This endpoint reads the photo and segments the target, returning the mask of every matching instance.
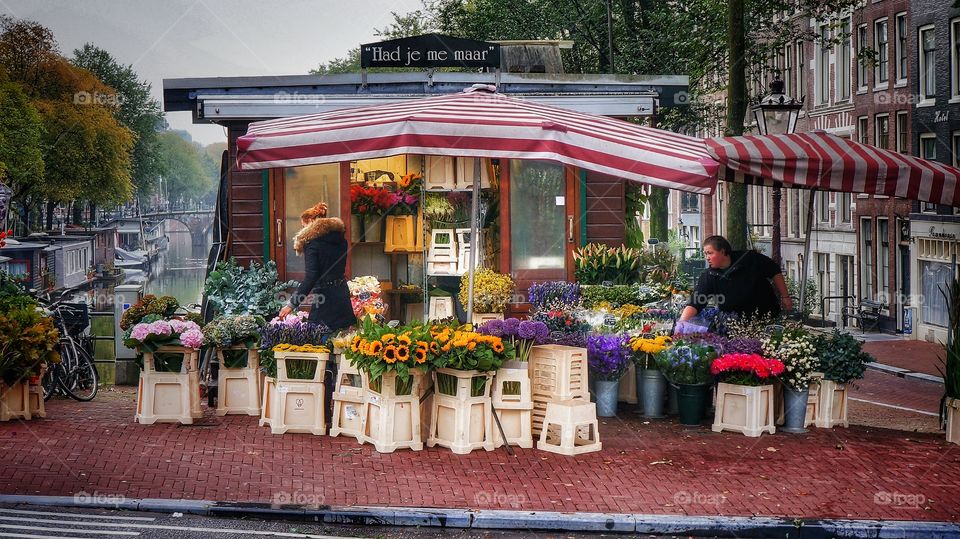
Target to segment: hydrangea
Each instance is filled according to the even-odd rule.
[[[203,340],[203,333],[197,328],[191,328],[180,335],[180,342],[185,346],[191,348],[198,349],[202,346]]]

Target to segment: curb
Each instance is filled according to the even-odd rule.
[[[90,509],[115,509],[169,513],[176,512],[208,516],[233,517],[250,517],[275,520],[288,520],[335,524],[391,526],[409,526],[465,529],[624,533],[650,535],[674,535],[704,537],[764,537],[801,535],[806,538],[862,537],[887,538],[960,538],[960,525],[944,522],[820,519],[796,519],[772,517],[653,515],[598,513],[570,513],[538,511],[482,510],[394,507],[332,506],[309,507],[293,505],[158,499],[127,499],[120,496],[118,501],[79,500],[73,496],[0,495],[0,504],[20,504]]]
[[[943,385],[944,381],[942,377],[912,371],[902,368],[875,362],[867,362],[867,367],[871,369],[894,375],[901,378],[935,383]]]

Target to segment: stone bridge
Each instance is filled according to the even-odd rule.
[[[142,217],[149,220],[158,221],[169,219],[178,221],[186,226],[190,232],[193,246],[201,246],[205,244],[206,238],[212,227],[214,220],[214,209],[194,209],[192,210],[181,210],[159,211],[142,214]]]

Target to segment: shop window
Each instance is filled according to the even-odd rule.
[[[955,276],[951,265],[947,263],[920,260],[919,264],[922,299],[921,304],[921,323],[947,328],[949,320],[946,300],[941,292],[941,287],[946,283],[950,282]]]
[[[874,86],[879,86],[888,81],[889,71],[888,44],[888,29],[887,18],[876,20],[874,26],[874,47],[877,53],[876,57]]]
[[[839,53],[837,63],[837,100],[848,100],[851,95],[851,43],[852,37],[850,31],[850,18],[843,20],[840,27],[840,36]]]
[[[302,275],[304,271],[304,257],[296,255],[293,249],[293,238],[300,229],[300,213],[321,201],[328,205],[328,216],[349,219],[349,215],[342,215],[340,205],[340,186],[339,163],[328,164],[293,167],[284,170],[283,189],[284,193],[283,202],[285,220],[284,235],[286,274]]]
[[[910,153],[910,146],[909,142],[910,138],[908,113],[905,111],[898,111],[896,117],[896,137],[897,145],[896,150],[901,153],[908,154]]]
[[[896,79],[897,83],[906,83],[908,74],[907,55],[908,54],[907,39],[906,12],[902,12],[897,14],[895,18],[896,46]]]
[[[919,68],[919,92],[921,100],[935,100],[936,94],[936,63],[935,52],[936,48],[935,31],[935,27],[932,25],[918,29]]]
[[[511,263],[514,270],[565,269],[565,247],[567,228],[565,224],[565,179],[563,166],[558,163],[527,160],[510,160],[510,213]]]
[[[868,84],[868,75],[869,64],[864,60],[858,58],[857,65],[857,71],[858,91],[866,91]],[[857,30],[857,41],[858,53],[861,52],[869,47],[867,40],[867,24],[861,24]]]
[[[829,211],[830,193],[824,192],[819,192],[817,195],[817,207],[818,221],[825,224],[829,222]]]
[[[861,242],[860,257],[861,261],[860,276],[860,295],[862,299],[871,299],[873,296],[873,265],[872,261],[873,255],[873,226],[872,219],[868,218],[862,218],[860,228]]]

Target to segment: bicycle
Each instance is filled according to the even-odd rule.
[[[78,401],[86,402],[94,399],[99,389],[99,375],[90,353],[79,339],[89,325],[89,316],[86,303],[74,304],[56,302],[45,306],[54,320],[60,335],[60,348],[61,362],[50,365],[43,377],[41,383],[44,401],[48,400],[57,392],[65,394]]]

